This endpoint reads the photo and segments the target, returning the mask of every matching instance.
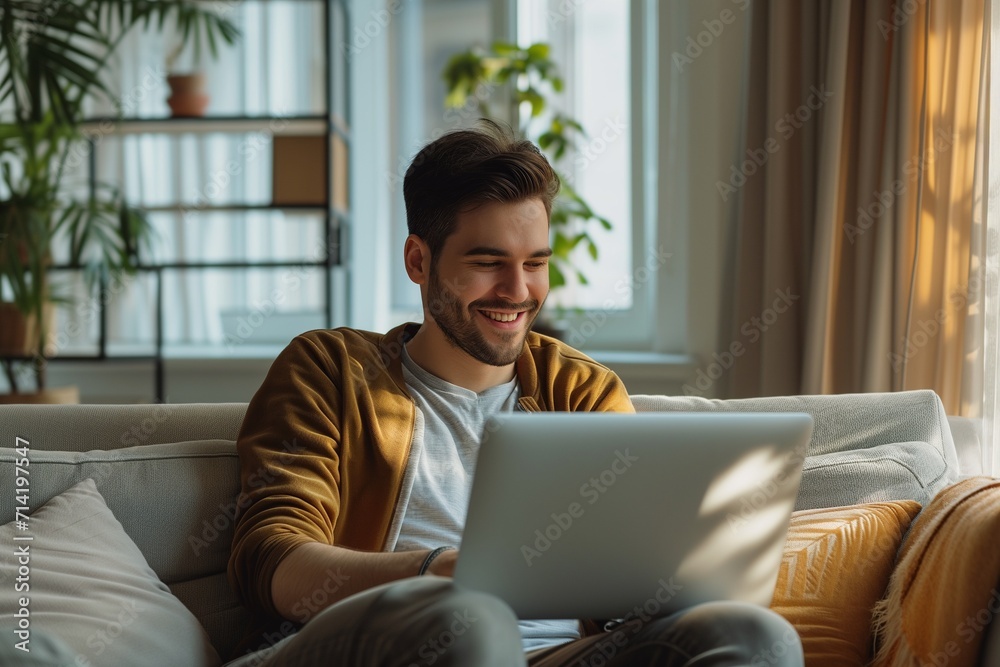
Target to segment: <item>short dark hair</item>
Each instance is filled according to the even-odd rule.
[[[551,217],[552,203],[560,187],[560,179],[539,148],[529,141],[517,139],[511,130],[487,119],[481,119],[479,127],[454,131],[444,135],[427,145],[416,155],[405,174],[403,190],[406,208],[408,231],[424,240],[435,258],[454,229],[458,214],[489,202],[510,203],[536,198],[542,200],[547,218]]]

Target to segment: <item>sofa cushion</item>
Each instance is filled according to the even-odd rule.
[[[814,429],[807,453],[801,490],[795,509],[842,506],[873,500],[913,500],[924,503],[959,477],[958,457],[942,403],[932,390],[902,392],[756,398],[725,401],[686,396],[635,395],[631,397],[637,411],[806,412],[814,417]],[[865,461],[876,465],[873,469],[861,464]]]
[[[797,510],[842,506],[873,502],[909,499],[924,505],[931,500],[946,473],[946,464],[939,451],[923,441],[880,445],[862,449],[807,457],[803,467],[803,476],[795,506]]]
[[[87,479],[46,502],[24,522],[12,522],[0,527],[0,540],[20,556],[0,560],[0,581],[25,580],[23,590],[6,584],[0,593],[0,625],[40,629],[61,640],[76,654],[76,664],[117,666],[126,665],[212,667],[221,662],[199,622],[160,581],[103,500],[92,479]],[[38,479],[35,467],[29,464],[29,480]],[[19,616],[23,607],[30,614],[26,622]],[[17,638],[29,640],[26,648],[30,649],[30,635]]]
[[[108,451],[72,452],[31,450],[32,487],[31,502],[34,508],[84,479],[91,477],[108,505],[159,577],[167,584],[200,577],[226,569],[232,536],[235,500],[240,488],[237,456],[234,441],[205,440],[125,448]],[[0,473],[3,479],[13,479],[15,452],[9,448],[0,448]],[[14,498],[0,493],[0,521],[11,521],[14,514]]]
[[[107,451],[71,452],[35,450],[33,441],[30,456],[32,475],[30,505],[34,509],[85,478],[94,478],[98,491],[158,577],[166,583],[203,624],[222,655],[236,645],[249,617],[229,585],[225,575],[233,532],[233,515],[240,488],[235,442],[224,440],[206,440],[131,447]],[[0,475],[2,479],[14,479],[15,450],[0,447]],[[14,519],[13,494],[0,494],[0,523]],[[211,582],[210,586],[184,586],[194,581]]]
[[[79,451],[104,450],[167,443],[214,439],[235,440],[247,408],[247,403],[124,405],[2,405],[2,423],[6,433],[14,433],[30,439],[33,450]]]
[[[837,665],[860,665],[869,663],[872,651],[871,611],[884,594],[895,562],[897,550],[909,525],[921,506],[913,500],[794,512],[792,517],[771,608],[783,616],[795,626],[801,638],[807,664]]]

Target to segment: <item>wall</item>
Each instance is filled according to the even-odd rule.
[[[742,71],[749,17],[749,4],[743,0],[670,0],[660,5],[659,108],[670,112],[660,114],[659,212],[665,226],[665,245],[675,253],[676,262],[661,278],[661,291],[683,291],[683,310],[661,309],[658,313],[660,327],[686,325],[684,350],[694,358],[694,373],[719,349],[720,310],[726,264],[726,228],[735,212],[736,196],[723,201],[715,182],[728,180],[730,166],[737,163],[741,141]]]

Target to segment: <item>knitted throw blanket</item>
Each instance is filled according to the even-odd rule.
[[[983,642],[984,630],[1000,611],[1000,478],[974,477],[959,482],[941,491],[917,518],[905,543],[890,581],[886,598],[876,606],[874,616],[877,653],[873,665],[877,667],[920,667],[946,664],[950,667],[975,667]]]

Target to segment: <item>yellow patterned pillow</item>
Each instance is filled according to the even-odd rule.
[[[842,507],[799,511],[793,513],[771,608],[793,624],[801,637],[807,664],[813,667],[866,665],[872,658],[872,611],[876,603],[884,597],[902,537],[922,506],[914,501],[893,501]]]

